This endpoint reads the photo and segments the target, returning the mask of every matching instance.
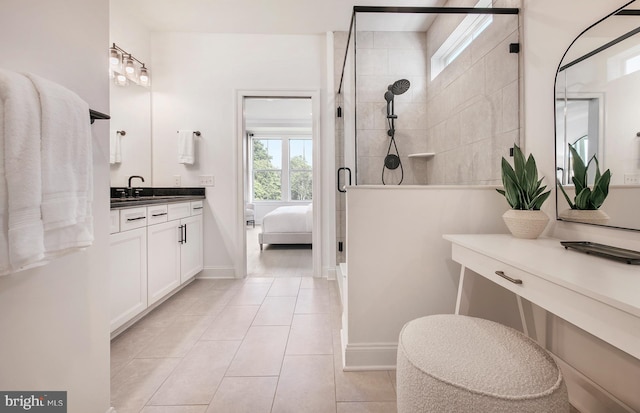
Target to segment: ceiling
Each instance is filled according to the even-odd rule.
[[[111,3],[126,11],[152,31],[270,34],[319,34],[331,31],[348,31],[354,5],[365,6],[390,6],[431,7],[443,5],[445,0],[260,0],[111,0]],[[403,22],[396,30],[415,30],[416,22]],[[391,25],[385,30],[394,30],[395,25]]]

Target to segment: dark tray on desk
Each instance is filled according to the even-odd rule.
[[[629,264],[640,265],[640,252],[591,242],[585,241],[561,241],[561,244],[567,249],[574,249],[581,252],[622,262]]]

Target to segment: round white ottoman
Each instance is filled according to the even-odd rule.
[[[542,413],[569,412],[569,404],[566,386],[559,368],[547,352],[531,339],[513,329],[488,320],[458,315],[435,315],[412,320],[403,327],[399,339],[397,362],[397,397],[398,413],[434,412],[514,413],[519,412]]]

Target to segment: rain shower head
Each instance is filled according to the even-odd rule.
[[[388,91],[389,91],[394,95],[399,95],[404,93],[407,92],[410,87],[410,83],[409,80],[405,79],[401,79],[388,86]],[[386,98],[386,92],[385,94],[385,100]]]

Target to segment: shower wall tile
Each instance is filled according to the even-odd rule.
[[[460,120],[460,143],[463,145],[468,145],[477,141],[486,139],[492,137],[492,113],[490,101],[485,99],[479,99],[473,104],[461,112],[459,116]]]
[[[479,37],[432,81],[429,76],[426,90],[427,108],[427,132],[429,149],[437,153],[427,166],[428,184],[494,184],[500,181],[500,158],[519,136],[519,88],[518,55],[508,53],[508,44],[518,41],[518,17],[494,15],[492,24]],[[426,61],[429,62],[432,55],[464,17],[450,15],[437,17],[426,34]],[[450,0],[446,6],[470,7],[475,5],[475,0]],[[503,0],[512,3],[507,7],[514,7],[513,0]],[[517,1],[515,7],[519,7],[521,2]]]
[[[395,113],[399,116],[395,123],[396,123],[396,129],[401,130],[412,130],[419,129],[423,130],[426,129],[426,105],[419,103],[409,103],[395,102]]]
[[[356,53],[357,69],[358,76],[375,75],[385,75],[390,73],[390,64],[391,56],[389,56],[391,51],[384,49],[364,49],[358,48]]]
[[[401,156],[405,156],[414,153],[422,153],[428,151],[427,142],[425,135],[426,131],[421,129],[422,130],[408,130],[398,131],[396,134],[396,140]],[[386,155],[387,146],[388,146],[389,139],[387,137],[386,145],[382,154]]]
[[[502,118],[503,122],[501,131],[511,131],[519,128],[519,81],[515,81],[501,89],[502,95],[502,100],[503,104],[502,109]]]
[[[387,85],[393,83],[396,79],[389,75],[360,75],[359,73],[356,86],[357,94],[357,102],[385,102],[384,95],[387,90]]]
[[[373,43],[373,48],[392,49],[418,49],[425,50],[427,46],[426,36],[424,32],[374,32]]]
[[[413,185],[428,185],[428,164],[432,161],[422,158],[407,158],[401,157],[405,170],[405,175],[403,183],[404,184]]]
[[[513,82],[518,80],[519,75],[518,66],[518,54],[504,53],[504,49],[508,48],[508,44],[517,41],[517,36],[514,34],[500,44],[500,46],[491,51],[484,60],[486,67],[486,72],[491,75],[487,77],[487,84],[486,89],[488,93],[501,89]]]
[[[407,92],[411,98],[410,97],[410,101],[416,103],[427,103],[427,86],[428,82],[426,76],[411,76],[407,78],[411,83],[410,90]]]
[[[357,151],[359,157],[382,156],[386,155],[390,137],[387,134],[386,130],[358,130],[358,140]]]
[[[422,76],[426,74],[427,69],[425,52],[423,50],[405,49],[388,49],[388,73],[394,75],[401,76]],[[358,71],[360,71],[360,67],[358,62]]]
[[[469,46],[472,56],[473,64],[483,59],[493,51],[498,53],[509,54],[509,50],[508,43],[503,43],[506,38],[513,39],[509,43],[518,41],[517,38],[518,20],[511,15],[493,15],[493,23]]]
[[[362,102],[357,105],[356,112],[356,127],[358,131],[366,129],[375,129],[375,104],[371,103]]]
[[[358,31],[356,38],[356,45],[357,49],[370,49],[374,47],[374,32],[368,31]]]
[[[476,142],[470,145],[471,165],[471,175],[470,180],[473,182],[486,181],[492,179],[493,164],[494,160],[492,155],[493,153],[493,141],[490,137]]]

